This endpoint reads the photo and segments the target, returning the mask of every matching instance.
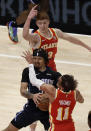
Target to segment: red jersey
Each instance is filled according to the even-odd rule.
[[[56,33],[53,29],[54,28],[49,28],[49,30],[52,36],[51,38],[47,38],[41,35],[40,31],[38,30],[34,33],[37,33],[40,37],[40,44],[39,48],[43,48],[43,49],[47,50],[49,59],[49,63],[48,66],[52,68],[52,69],[56,71],[56,65],[54,61],[55,55],[57,52],[57,47],[58,39]]]
[[[75,95],[75,91],[72,91],[68,93],[62,92],[62,91],[58,89],[57,91],[56,89],[56,97],[54,101],[52,102],[54,103],[50,103],[49,107],[50,121],[51,124],[50,129],[49,131],[75,131],[74,124],[72,118],[72,112],[76,103]]]

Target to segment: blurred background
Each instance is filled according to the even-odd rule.
[[[91,28],[90,30],[91,24],[91,0],[49,0],[49,13],[51,24],[49,24],[53,27],[61,28],[64,32],[74,33],[90,35],[91,33]],[[27,1],[25,0],[0,0],[0,25],[6,25],[7,22],[15,19],[23,10],[27,9],[28,5]],[[35,23],[34,25],[33,23],[31,28],[34,28]],[[20,25],[21,28],[24,25]],[[33,22],[34,24],[34,21]]]

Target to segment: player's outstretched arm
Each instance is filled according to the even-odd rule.
[[[65,33],[58,29],[56,29],[56,34],[57,32],[58,37],[68,41],[74,44],[79,45],[85,48],[91,52],[91,47],[90,47],[82,41],[77,38],[74,37],[66,33]]]
[[[36,78],[36,74],[35,73],[33,64],[30,64],[29,67],[29,78],[31,83],[35,86],[41,90],[42,90],[48,94],[49,96],[50,98],[50,96],[54,97],[55,95],[55,90],[56,90],[53,85],[47,84],[40,80]]]
[[[29,41],[32,42],[33,42],[34,38],[35,40],[35,35],[33,33],[29,33],[29,32],[31,21],[37,14],[38,13],[37,8],[36,10],[37,5],[33,7],[30,12],[27,18],[23,28],[23,37],[24,39]]]

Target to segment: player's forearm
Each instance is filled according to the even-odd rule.
[[[87,45],[83,42],[78,39],[74,38],[70,41],[73,42],[78,45],[83,46],[83,47],[88,49],[88,45]]]
[[[50,95],[54,97],[55,93],[55,88],[52,86],[54,85],[50,85],[45,83],[41,80],[37,79],[35,73],[33,64],[30,64],[29,67],[29,78],[31,83],[38,88],[42,90]]]
[[[30,81],[32,84],[33,85],[40,89],[40,87],[43,83],[44,85],[44,82],[36,78],[36,77],[33,64],[30,64],[29,67],[29,77]]]
[[[81,44],[78,44],[89,50],[90,51],[91,51],[91,47],[90,47],[86,44],[81,41],[79,43]]]
[[[30,25],[31,19],[29,18],[28,17],[24,25],[23,30],[23,35],[24,39],[26,39],[27,41],[29,34]]]
[[[69,42],[70,41],[72,43],[77,44],[75,45],[79,45],[89,50],[91,50],[91,47],[90,47],[82,41],[74,37],[71,37],[71,36],[67,38]]]
[[[21,95],[26,98],[29,99],[33,99],[33,94],[28,92],[29,91],[24,91],[26,92],[22,92]]]
[[[56,90],[54,86],[50,84],[45,84],[47,83],[43,84],[40,86],[40,89],[47,93],[49,96],[54,97],[55,97],[55,92]]]

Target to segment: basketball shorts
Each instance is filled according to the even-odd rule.
[[[48,111],[42,111],[37,108],[31,108],[33,107],[27,104],[24,106],[24,109],[16,114],[15,118],[11,121],[12,125],[19,129],[20,129],[29,125],[38,120],[44,125],[44,129],[47,130],[48,130],[50,125],[49,122],[49,115]]]
[[[75,131],[74,122],[63,122],[65,123],[57,124],[54,125],[52,124],[49,130],[50,131],[52,131],[53,128],[53,131]],[[53,126],[52,127],[52,125],[53,125]]]

